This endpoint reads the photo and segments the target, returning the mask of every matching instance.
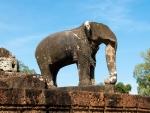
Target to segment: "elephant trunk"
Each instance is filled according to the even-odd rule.
[[[116,63],[116,56],[117,42],[116,41],[114,42],[108,43],[106,46],[106,60],[109,73],[109,77],[105,82],[105,83],[114,84],[117,82],[117,78]]]

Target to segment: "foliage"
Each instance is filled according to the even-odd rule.
[[[129,93],[130,92],[132,88],[130,84],[125,85],[121,82],[118,82],[115,86],[115,88],[118,92],[123,93]]]
[[[31,69],[22,62],[20,61],[18,61],[18,68],[19,72],[23,72],[29,74],[36,74],[35,70],[33,69]]]
[[[134,73],[134,78],[135,78],[138,85],[138,94],[141,95],[146,96],[150,96],[150,49],[146,50],[148,51],[142,53],[141,55],[144,60],[144,63],[139,64],[135,66]]]
[[[130,84],[128,84],[126,85],[121,82],[119,82],[115,85],[115,89],[117,92],[124,93],[129,93],[130,92],[132,88]],[[104,87],[106,86],[102,83],[97,84],[102,87]]]

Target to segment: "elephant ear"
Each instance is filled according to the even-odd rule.
[[[91,26],[89,21],[85,21],[87,22],[84,22],[84,27],[85,33],[89,41],[90,39],[91,41],[92,33]]]

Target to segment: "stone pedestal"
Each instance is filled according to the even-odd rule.
[[[0,82],[0,113],[150,113],[150,97],[143,97],[135,95],[123,94],[122,94],[115,92],[114,87],[113,85],[98,86],[76,87],[65,87],[49,89],[45,89],[45,84],[42,78],[35,77],[35,75],[27,75],[23,73],[10,73],[0,72],[0,77],[1,75]]]
[[[143,97],[135,95],[124,94],[114,93],[105,93],[105,91],[103,91],[102,87],[96,86],[92,86],[88,87],[70,87],[51,89],[20,89],[8,88],[10,89],[2,88],[0,90],[0,113],[150,113],[150,97]]]
[[[105,84],[104,88],[104,92],[107,93],[114,93],[115,91],[115,85],[109,84]]]

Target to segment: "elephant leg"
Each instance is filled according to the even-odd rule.
[[[109,72],[109,78],[106,80],[105,81],[106,85],[107,83],[110,84],[115,84],[117,82],[117,78],[116,65],[116,52],[115,48],[116,50],[115,45],[109,44],[108,44],[106,48],[106,55],[107,65]]]
[[[90,67],[90,76],[91,84],[94,85],[95,83],[95,75],[94,77],[95,68],[92,64]]]
[[[51,71],[52,72],[54,85],[57,87],[57,76],[59,69],[60,68],[52,68]]]
[[[91,79],[90,74],[90,64],[88,60],[84,58],[80,57],[78,60],[78,64],[76,65],[78,65],[79,75],[79,86],[82,86],[91,85],[91,82],[90,77]]]
[[[39,66],[41,70],[41,73],[44,78],[46,84],[46,88],[50,88],[54,87],[53,74],[52,73],[49,65],[45,63],[44,63],[40,65]]]

